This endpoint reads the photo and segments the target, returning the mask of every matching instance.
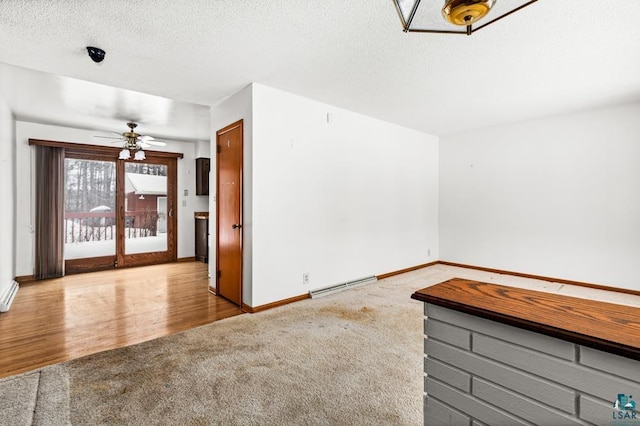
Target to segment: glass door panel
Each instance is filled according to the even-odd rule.
[[[124,255],[147,253],[164,252],[168,251],[167,230],[167,220],[168,166],[164,164],[155,164],[151,162],[125,162],[124,191],[124,251]]]
[[[65,213],[64,256],[65,260],[69,260],[110,256],[115,256],[117,235],[116,228],[116,167],[114,161],[102,161],[71,158],[65,158]]]

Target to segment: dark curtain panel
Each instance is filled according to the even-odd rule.
[[[43,279],[59,277],[64,275],[64,179],[64,173],[65,157],[63,148],[43,146],[36,146],[36,206],[35,279]]]

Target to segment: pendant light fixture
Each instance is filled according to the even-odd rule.
[[[470,26],[487,15],[495,2],[494,0],[476,0],[472,1],[466,0],[448,0],[442,10],[442,14],[447,21],[455,25],[462,26]]]
[[[394,0],[400,18],[405,32],[415,32],[471,35],[472,33],[522,9],[536,2],[538,0],[445,0],[443,5],[443,0]]]

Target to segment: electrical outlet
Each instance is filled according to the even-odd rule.
[[[431,251],[432,250],[428,249],[428,257],[431,257]]]
[[[308,272],[304,272],[306,273],[303,273],[303,285],[308,285],[310,281],[310,274]]]
[[[183,200],[182,202],[182,206],[185,207],[187,206],[187,200]]]

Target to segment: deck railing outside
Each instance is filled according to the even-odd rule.
[[[116,219],[115,212],[65,212],[65,244],[95,241],[114,240],[116,235]],[[126,213],[125,220],[125,238],[138,238],[156,236],[158,227],[158,219],[163,215],[153,211],[132,211]]]

